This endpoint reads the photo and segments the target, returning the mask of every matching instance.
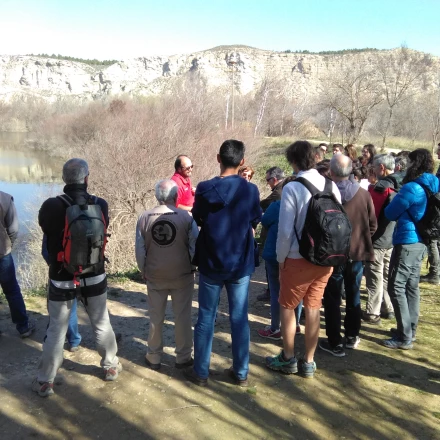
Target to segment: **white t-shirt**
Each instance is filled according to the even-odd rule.
[[[299,252],[299,244],[296,236],[294,227],[295,227],[299,238],[301,236],[306,217],[309,202],[311,198],[311,194],[303,184],[294,181],[289,183],[283,188],[281,201],[277,240],[276,247],[277,259],[279,263],[283,263],[286,258],[297,259],[303,258]],[[316,169],[312,169],[305,171],[300,171],[297,176],[305,178],[320,191],[323,191],[325,186],[325,178],[319,174]],[[332,182],[332,191],[338,201],[341,202],[341,198],[339,190],[334,182]]]

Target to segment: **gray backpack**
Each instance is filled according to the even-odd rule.
[[[79,281],[77,277],[82,274],[92,273],[96,273],[103,269],[106,260],[104,254],[108,236],[107,231],[107,226],[101,208],[97,203],[97,197],[94,196],[90,198],[88,204],[82,205],[77,204],[68,196],[64,194],[56,197],[64,202],[67,206],[65,217],[65,224],[62,243],[63,249],[57,256],[57,260],[63,263],[66,270],[70,273],[74,275],[74,281],[75,285],[79,285]]]

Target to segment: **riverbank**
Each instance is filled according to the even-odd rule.
[[[111,283],[108,303],[114,330],[123,333],[119,353],[124,370],[117,382],[104,383],[87,318],[83,308],[79,308],[80,331],[83,336],[82,348],[76,353],[65,352],[65,360],[55,384],[55,396],[43,400],[29,389],[35,374],[48,317],[44,298],[28,298],[26,302],[29,310],[38,323],[38,331],[29,339],[19,341],[7,314],[7,304],[0,304],[1,351],[8,354],[0,357],[0,438],[17,440],[30,438],[71,439],[183,439],[339,439],[344,438],[371,439],[416,438],[421,440],[440,438],[440,343],[438,337],[438,323],[440,319],[440,298],[437,289],[422,283],[421,319],[413,351],[389,350],[379,345],[395,322],[383,320],[380,326],[362,325],[360,346],[343,358],[336,358],[319,350],[316,355],[318,370],[313,380],[278,374],[265,368],[263,357],[279,353],[282,344],[257,337],[256,329],[269,323],[269,306],[255,300],[264,287],[264,268],[260,267],[251,281],[249,314],[251,331],[250,389],[241,389],[231,384],[222,371],[231,364],[230,336],[226,295],[222,296],[219,317],[215,332],[211,367],[214,371],[208,388],[199,388],[184,380],[182,373],[174,368],[174,321],[169,303],[164,328],[165,355],[162,369],[157,372],[146,368],[144,360],[149,319],[145,285],[137,282]],[[304,334],[296,337],[296,352],[304,350]],[[197,290],[193,299],[193,324],[197,315]],[[321,319],[321,337],[326,336]]]

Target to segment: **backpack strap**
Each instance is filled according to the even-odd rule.
[[[62,194],[55,197],[63,201],[67,206],[68,207],[72,206],[74,203],[73,199],[67,195],[66,194]]]
[[[306,179],[301,177],[299,177],[294,181],[300,183],[304,186],[306,187],[306,188],[312,195],[313,196],[321,192],[312,184]]]

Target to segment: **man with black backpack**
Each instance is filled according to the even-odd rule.
[[[32,385],[32,389],[42,397],[53,395],[53,384],[57,371],[63,360],[63,347],[67,331],[70,313],[75,298],[81,299],[89,316],[93,329],[97,347],[101,360],[105,380],[114,381],[122,370],[117,355],[117,343],[109,318],[107,307],[107,282],[104,265],[104,253],[107,236],[106,230],[109,222],[107,201],[87,193],[89,171],[87,162],[76,158],[68,161],[63,165],[64,194],[45,200],[39,212],[39,223],[43,232],[47,237],[47,246],[49,261],[49,277],[48,302],[49,322],[44,340],[42,357],[39,365],[38,374]]]
[[[350,181],[349,177],[352,171],[352,162],[349,157],[342,155],[334,155],[330,163],[330,173],[340,192],[343,206],[351,223],[352,230],[349,255],[349,260],[343,264],[336,266],[328,282],[324,295],[324,305],[327,340],[323,339],[319,342],[319,347],[337,357],[346,356],[342,345],[341,326],[341,314],[340,307],[343,287],[345,284],[346,302],[346,313],[344,323],[346,348],[351,349],[357,348],[360,342],[359,334],[361,325],[360,287],[365,261],[374,261],[374,251],[371,238],[377,228],[377,222],[371,197],[367,191],[360,187],[358,183]]]
[[[349,239],[351,230],[340,203],[340,194],[335,184],[321,176],[315,168],[315,157],[313,147],[306,141],[298,141],[287,147],[286,156],[298,178],[284,187],[282,193],[276,250],[277,258],[280,268],[280,289],[279,298],[283,349],[279,355],[266,358],[266,366],[270,369],[288,374],[299,372],[303,377],[313,378],[316,367],[314,356],[319,335],[320,311],[324,290],[333,269],[334,258],[345,260],[348,251],[345,236]],[[296,330],[295,309],[302,300],[305,310],[305,353],[302,359],[297,360],[294,351],[294,342]],[[336,244],[333,237],[343,240]],[[319,228],[324,223],[328,228]],[[326,241],[333,246],[324,246]]]

